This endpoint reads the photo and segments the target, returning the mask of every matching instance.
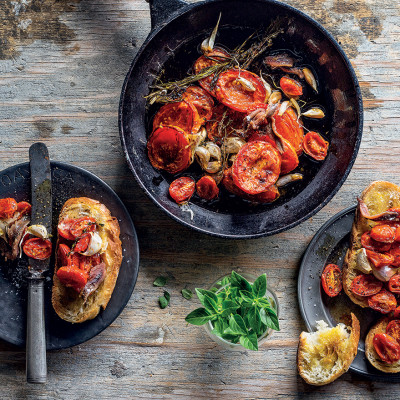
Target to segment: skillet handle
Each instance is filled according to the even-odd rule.
[[[150,3],[151,22],[151,26],[152,30],[160,26],[163,21],[167,19],[175,12],[181,8],[189,4],[181,0],[145,0]]]

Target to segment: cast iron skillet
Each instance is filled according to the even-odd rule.
[[[121,140],[129,166],[139,183],[151,199],[172,218],[196,230],[213,235],[228,238],[251,238],[270,235],[286,230],[309,218],[327,204],[344,182],[356,158],[362,135],[362,99],[357,79],[348,59],[335,40],[322,26],[300,11],[274,0],[213,0],[189,5],[179,0],[150,0],[150,4],[153,29],[133,61],[123,86],[119,110],[119,123]],[[199,43],[211,33],[220,12],[222,16],[217,42],[233,49],[259,27],[266,27],[278,17],[294,18],[290,25],[284,22],[285,34],[275,41],[272,50],[288,49],[317,72],[320,88],[320,101],[325,107],[327,116],[322,133],[329,137],[330,151],[323,164],[315,162],[304,155],[302,157],[304,180],[291,185],[279,200],[269,205],[252,204],[244,200],[223,194],[215,202],[205,202],[194,196],[189,205],[192,212],[186,212],[168,197],[168,185],[175,177],[152,168],[148,158],[146,148],[148,127],[156,108],[146,110],[144,97],[149,93],[149,87],[163,68],[169,78],[183,78],[199,55],[198,50]],[[184,173],[198,178],[202,173],[193,167]],[[311,122],[307,127],[314,129]]]

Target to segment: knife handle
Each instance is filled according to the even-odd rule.
[[[29,280],[28,295],[27,326],[26,351],[26,363],[27,383],[46,383],[47,377],[46,352],[45,326],[44,313],[44,280],[40,278],[36,279],[34,278]]]

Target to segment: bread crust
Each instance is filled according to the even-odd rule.
[[[388,373],[395,373],[400,372],[400,359],[397,363],[390,364],[383,362],[378,355],[373,345],[373,338],[376,333],[386,333],[386,328],[391,319],[390,317],[383,317],[371,328],[367,335],[365,342],[365,353],[369,361],[374,367],[383,372]]]
[[[357,206],[355,217],[352,228],[350,242],[350,246],[345,256],[342,273],[343,283],[343,288],[348,297],[356,304],[362,307],[368,307],[368,297],[358,296],[351,291],[351,284],[354,278],[363,273],[357,267],[356,252],[362,248],[361,243],[361,237],[365,232],[369,232],[375,224],[373,221],[368,220],[362,216]],[[400,187],[392,183],[384,181],[374,181],[362,193],[361,198],[367,205],[371,215],[380,213],[395,207],[400,207]],[[396,273],[400,273],[400,268],[398,268]]]
[[[52,305],[57,314],[63,319],[72,323],[80,323],[95,318],[101,309],[105,309],[110,299],[115,286],[122,260],[122,249],[121,242],[119,238],[120,232],[120,228],[117,219],[113,217],[107,207],[96,200],[84,197],[72,198],[66,201],[61,210],[59,217],[59,222],[66,218],[77,218],[83,216],[89,216],[95,218],[97,224],[98,232],[101,237],[107,244],[107,248],[101,255],[102,262],[106,265],[106,273],[104,281],[99,286],[94,293],[90,295],[86,301],[77,293],[72,289],[65,286],[60,282],[56,274],[57,271],[61,266],[56,263],[54,272],[52,294]],[[58,250],[59,239],[58,237],[56,247]]]

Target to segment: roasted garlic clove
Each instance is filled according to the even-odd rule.
[[[318,93],[317,87],[317,83],[315,78],[313,74],[309,68],[303,68],[303,72],[306,82],[313,88],[316,93]]]
[[[325,116],[325,114],[322,109],[321,109],[317,107],[314,107],[310,109],[303,113],[301,114],[304,116],[309,118],[320,119],[324,118]]]

